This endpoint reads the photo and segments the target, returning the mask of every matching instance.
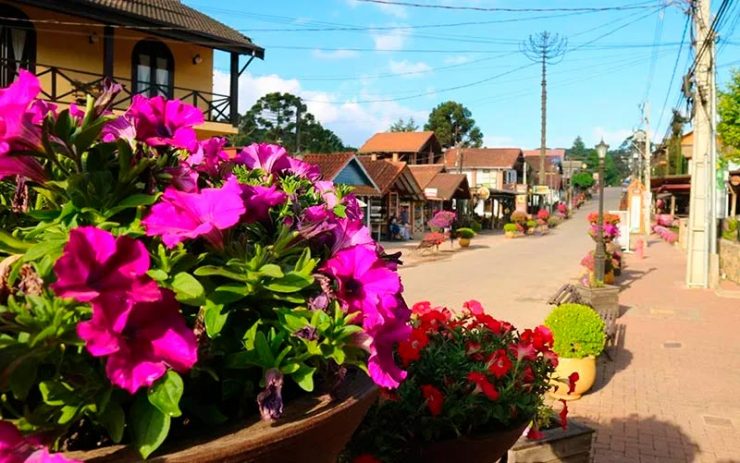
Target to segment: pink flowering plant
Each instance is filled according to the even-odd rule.
[[[378,386],[394,390],[407,375],[394,359],[394,346],[408,338],[410,311],[403,302],[396,261],[373,242],[356,199],[347,189],[319,179],[317,168],[290,156],[278,145],[255,144],[229,156],[223,139],[198,140],[194,127],[204,120],[199,109],[179,101],[135,96],[127,112],[116,117],[108,108],[121,87],[108,83],[97,99],[88,98],[86,107],[61,109],[37,99],[41,89],[35,76],[22,70],[14,84],[0,91],[0,192],[2,196],[0,243],[0,355],[0,461],[68,461],[59,451],[82,450],[117,443],[132,444],[145,459],[172,433],[185,436],[213,426],[258,415],[267,421],[280,419],[286,399],[319,389],[331,392],[348,375],[367,373]]]

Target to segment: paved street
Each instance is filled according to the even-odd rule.
[[[571,417],[597,428],[594,462],[678,463],[685,462],[740,462],[740,401],[736,398],[740,387],[740,337],[736,335],[740,322],[740,292],[737,287],[727,286],[717,291],[684,289],[685,254],[677,248],[652,238],[642,261],[633,255],[627,256],[625,273],[618,280],[623,315],[619,318],[620,332],[617,348],[612,350],[613,362],[601,357],[598,378],[593,390],[579,401],[570,403]],[[497,234],[474,240],[480,249],[456,252],[450,259],[417,264],[402,270],[408,302],[426,299],[457,308],[464,300],[475,298],[481,301],[491,314],[522,327],[530,327],[542,322],[549,310],[545,301],[560,285],[573,279],[581,272],[579,260],[594,243],[586,234],[585,216],[599,204],[594,200],[551,234],[543,237],[508,240]],[[607,191],[607,205],[615,207],[619,190]]]

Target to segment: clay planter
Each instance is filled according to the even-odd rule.
[[[437,442],[429,443],[420,449],[417,458],[410,458],[411,462],[438,463],[463,462],[468,463],[490,463],[498,461],[512,446],[522,434],[529,422],[527,421],[511,429],[478,436],[464,436],[454,439]]]
[[[376,398],[378,389],[366,375],[358,375],[340,388],[338,400],[333,401],[328,394],[303,397],[285,404],[285,413],[281,419],[272,424],[255,419],[239,426],[232,426],[215,433],[204,432],[201,438],[166,444],[150,457],[146,462],[171,463],[205,463],[209,462],[232,463],[290,463],[301,462],[334,463],[342,450]],[[69,453],[68,457],[96,463],[111,463],[141,461],[140,456],[132,449],[122,446],[113,446],[90,451]]]
[[[470,246],[471,239],[467,238],[460,238],[458,239],[460,247],[466,248]]]
[[[552,389],[549,394],[557,399],[570,400],[577,400],[593,386],[596,378],[596,359],[593,355],[580,359],[559,357],[559,362],[552,376],[554,378],[559,378],[566,381],[567,383],[551,380]],[[572,393],[568,394],[568,389],[567,378],[574,372],[578,372],[579,378]]]
[[[591,455],[593,438],[595,433],[594,429],[569,419],[567,429],[563,431],[558,421],[554,422],[554,428],[541,431],[544,435],[543,439],[531,440],[524,437],[520,437],[508,453],[507,463],[589,463]]]

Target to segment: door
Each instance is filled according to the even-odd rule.
[[[174,61],[170,50],[164,43],[154,40],[142,40],[135,45],[132,55],[132,80],[134,93],[144,95],[148,97],[161,96],[172,99],[174,87]]]

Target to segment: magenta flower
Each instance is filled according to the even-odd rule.
[[[199,189],[198,186],[199,173],[191,168],[191,166],[184,162],[180,162],[177,166],[165,168],[165,172],[172,176],[171,183],[174,187],[181,191],[191,193],[197,193]]]
[[[35,125],[41,125],[46,116],[50,113],[56,118],[56,113],[57,105],[43,100],[35,100],[30,106],[28,111],[31,115],[31,123]],[[74,117],[73,108],[77,106],[73,103],[70,106],[70,112]]]
[[[401,369],[396,363],[394,357],[394,346],[409,339],[412,329],[408,322],[411,312],[400,297],[391,297],[385,296],[380,303],[380,310],[384,312],[383,323],[372,326],[363,326],[372,340],[369,347],[368,371],[375,384],[385,388],[396,388],[406,378],[407,372]]]
[[[314,187],[320,195],[325,203],[328,209],[332,209],[338,205],[339,201],[336,194],[334,183],[330,181],[318,181],[314,183]]]
[[[245,165],[251,169],[260,169],[270,174],[277,174],[291,167],[289,157],[285,149],[279,145],[263,143],[254,143],[242,149],[234,160],[237,162]]]
[[[135,95],[125,117],[131,120],[135,128],[137,139],[151,146],[158,146],[169,145],[193,151],[197,148],[197,137],[193,127],[204,122],[204,117],[202,112],[194,106],[186,104],[179,100],[168,100],[161,96],[149,98],[139,95]]]
[[[306,178],[312,181],[316,181],[321,177],[321,173],[318,166],[314,165],[292,157],[289,157],[289,171],[295,175]]]
[[[351,220],[347,218],[336,219],[336,225],[332,231],[334,239],[332,250],[332,255],[343,249],[355,246],[364,246],[370,249],[374,249],[375,244],[373,240],[369,229],[359,220]]]
[[[126,140],[128,143],[133,144],[136,138],[136,131],[134,126],[126,117],[122,116],[106,123],[101,132],[101,140],[106,143],[111,143],[121,139]]]
[[[282,204],[286,201],[287,195],[274,185],[267,187],[259,185],[255,186],[249,185],[242,185],[243,198],[246,208],[246,213],[242,219],[248,223],[261,222],[269,219],[269,208]]]
[[[218,248],[223,248],[223,236],[222,231],[231,227],[237,223],[245,210],[244,202],[241,197],[241,188],[235,177],[230,177],[221,188],[206,188],[198,193],[190,193],[179,191],[171,186],[166,189],[160,201],[152,207],[150,213],[143,221],[148,236],[160,236],[165,245],[171,248],[183,241],[203,236],[209,243]]]
[[[133,394],[142,387],[148,387],[165,374],[169,367],[181,372],[189,370],[197,361],[197,341],[193,331],[188,328],[171,291],[160,290],[160,299],[150,302],[138,302],[134,304],[123,329],[111,322],[116,315],[116,309],[106,304],[93,304],[93,315],[91,320],[78,324],[77,331],[80,338],[85,341],[87,349],[93,357],[107,357],[106,366],[106,375],[113,384]]]
[[[42,183],[48,180],[46,172],[40,163],[34,157],[23,155],[0,154],[0,179],[18,175],[29,179],[38,183]]]
[[[110,321],[119,328],[124,325],[131,305],[135,302],[156,300],[159,296],[158,286],[146,275],[150,265],[149,254],[142,243],[126,236],[114,237],[110,232],[89,226],[72,229],[69,240],[64,248],[63,255],[55,262],[54,270],[58,280],[50,288],[60,297],[72,298],[80,302],[90,302],[108,305],[117,312]]]
[[[24,437],[13,424],[7,421],[0,421],[0,462],[5,463],[82,463],[77,460],[71,460],[60,454],[51,454],[46,447],[40,444],[34,439]]]
[[[226,138],[214,137],[200,143],[197,150],[185,161],[199,171],[204,172],[214,177],[219,175],[221,166],[229,160],[229,156],[223,149],[227,142]]]
[[[11,149],[11,144],[18,141],[19,137],[23,131],[24,124],[33,122],[33,115],[31,112],[26,118],[27,110],[40,91],[40,84],[37,78],[31,73],[24,70],[20,70],[18,77],[9,87],[0,90],[0,155],[6,155]]]

